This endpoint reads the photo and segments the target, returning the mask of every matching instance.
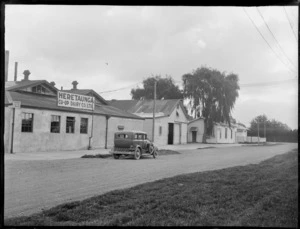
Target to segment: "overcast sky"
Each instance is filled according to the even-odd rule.
[[[115,6],[61,6],[39,5],[6,5],[5,26],[5,49],[10,51],[8,80],[14,80],[14,62],[18,62],[18,80],[22,79],[24,69],[30,69],[30,80],[44,79],[55,82],[57,88],[71,89],[73,80],[78,80],[78,89],[93,89],[98,93],[121,88],[125,89],[113,92],[99,94],[106,99],[131,99],[130,90],[138,85],[147,77],[158,74],[172,76],[180,88],[182,75],[204,65],[221,71],[237,73],[241,87],[233,113],[233,117],[248,126],[250,121],[257,115],[266,114],[269,119],[275,119],[287,124],[292,128],[298,128],[298,41],[298,6],[246,7],[232,7],[201,7]],[[272,83],[275,81],[284,81],[281,83]],[[263,34],[262,38],[257,29]],[[250,17],[257,28],[252,24]]]

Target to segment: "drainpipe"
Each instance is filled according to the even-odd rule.
[[[93,136],[93,127],[94,113],[94,106],[93,108],[92,117],[92,121],[91,136],[89,138],[89,143],[88,150],[91,150],[92,148],[91,144],[91,140]]]
[[[107,115],[106,118],[106,127],[105,140],[105,149],[107,149],[107,145],[108,133],[108,119],[111,117]]]
[[[13,109],[13,115],[12,122],[12,126],[11,141],[11,152],[9,153],[13,154],[13,145],[14,135],[14,131],[15,117],[15,107],[11,108]]]

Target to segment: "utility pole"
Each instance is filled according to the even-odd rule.
[[[259,142],[259,121],[257,122],[258,126],[258,144]]]
[[[154,142],[155,124],[155,118],[156,102],[156,86],[157,82],[155,78],[154,87],[154,93],[153,108],[153,118],[152,133],[152,142]]]
[[[264,138],[266,138],[266,121],[264,119]]]

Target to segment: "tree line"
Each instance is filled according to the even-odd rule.
[[[266,135],[266,140],[269,142],[298,142],[298,130],[296,129],[293,130],[285,124],[281,122],[274,119],[270,120],[268,119],[266,115],[260,115],[251,120],[250,127],[248,131],[248,136],[254,136],[265,137]]]

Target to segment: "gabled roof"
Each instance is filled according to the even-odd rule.
[[[59,90],[48,82],[49,81],[43,80],[24,80],[20,81],[16,81],[14,85],[12,86],[8,86],[13,84],[9,82],[7,82],[8,87],[5,88],[5,90],[14,91],[24,89],[28,87],[31,87],[42,84],[46,84],[52,91],[56,92]]]
[[[127,111],[127,112],[143,116],[145,116],[145,114],[152,114],[153,112],[153,100],[112,100],[108,102],[111,104],[111,105],[123,110]],[[179,99],[170,99],[166,100],[156,100],[156,106],[155,113],[162,117],[163,116],[170,116],[178,104],[180,105],[186,117],[188,117],[184,108],[181,100]]]
[[[63,111],[69,112],[80,113],[89,113],[89,114],[93,113],[92,111],[66,107],[57,106],[57,100],[56,96],[40,94],[36,94],[28,92],[10,91],[5,91],[5,105],[8,105],[12,103],[12,101],[21,101],[21,107],[26,107],[39,109],[43,109]],[[124,118],[137,119],[143,119],[143,118],[119,109],[115,107],[108,105],[102,105],[100,106],[96,104],[95,107],[94,114],[105,115]]]
[[[88,95],[91,94],[95,97],[101,102],[106,105],[110,104],[102,97],[96,92],[94,90],[90,89],[71,89],[69,90],[63,90],[61,91],[72,93],[84,95]]]
[[[199,118],[194,119],[190,121],[189,121],[188,125],[189,124],[196,121],[201,120],[201,119],[204,120],[204,118],[203,117],[199,117]]]

